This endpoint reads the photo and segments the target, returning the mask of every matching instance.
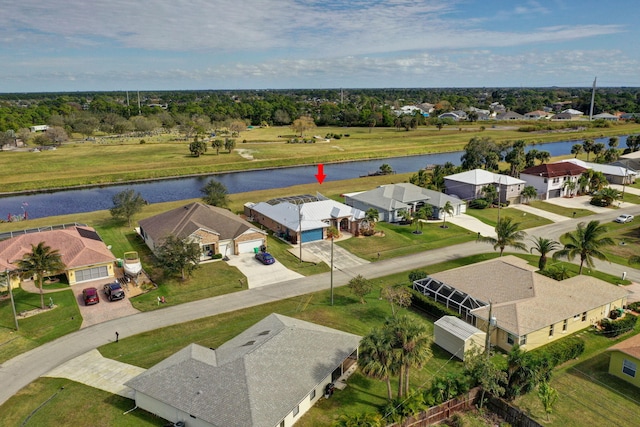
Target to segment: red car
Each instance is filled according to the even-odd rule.
[[[100,302],[99,300],[98,291],[95,287],[91,287],[83,290],[83,299],[86,306],[96,304]]]

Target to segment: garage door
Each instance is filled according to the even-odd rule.
[[[220,244],[219,247],[220,254],[221,254],[224,256],[233,255],[233,247],[228,243],[224,243],[226,244]]]
[[[254,248],[259,248],[263,243],[263,239],[257,239],[255,240],[247,241],[239,243],[238,245],[238,249],[239,253],[252,253],[254,252]]]
[[[324,229],[320,228],[318,229],[303,231],[301,237],[302,243],[320,240],[322,240],[323,236],[323,230]]]
[[[561,195],[562,189],[557,189],[549,191],[549,198],[556,198],[561,197]]]
[[[99,279],[109,277],[108,269],[107,266],[99,266],[101,267],[88,268],[90,269],[77,270],[75,274],[76,278],[76,282],[81,282]]]

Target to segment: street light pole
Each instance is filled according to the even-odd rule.
[[[10,297],[12,308],[16,331],[20,330],[19,329],[19,326],[16,311],[15,304],[12,291],[11,286],[9,275],[9,271],[7,268],[5,271],[5,276],[6,282],[10,296]]]
[[[332,307],[334,303],[333,282],[334,259],[334,237],[332,232],[331,239],[331,265],[330,280],[331,300],[331,305]]]

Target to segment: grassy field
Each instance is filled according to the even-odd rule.
[[[552,221],[542,217],[519,210],[515,207],[509,207],[498,210],[500,209],[495,208],[477,209],[467,209],[466,214],[475,217],[484,223],[494,227],[496,226],[498,219],[498,214],[502,218],[510,217],[515,222],[520,224],[519,228],[523,230],[553,223]]]
[[[312,135],[324,136],[330,133],[349,135],[338,140],[308,144],[286,144],[287,138],[279,137],[293,133],[287,126],[244,131],[237,139],[236,150],[231,153],[222,152],[218,155],[211,148],[203,155],[197,158],[191,156],[188,149],[189,142],[170,134],[144,138],[145,144],[140,144],[141,138],[111,138],[97,137],[94,142],[72,141],[56,149],[39,152],[3,152],[0,156],[0,180],[3,184],[3,192],[86,185],[144,179],[260,168],[391,157],[460,150],[474,136],[491,137],[497,142],[521,139],[532,143],[611,136],[640,132],[640,124],[617,124],[610,128],[598,128],[575,132],[549,133],[520,133],[513,127],[500,126],[482,131],[479,124],[462,124],[438,130],[434,127],[424,127],[408,132],[391,128],[376,128],[370,133],[368,128],[316,128]]]

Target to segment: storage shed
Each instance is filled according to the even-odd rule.
[[[485,344],[486,333],[458,318],[453,316],[444,316],[434,323],[434,342],[442,348],[452,354],[460,360],[464,360],[464,354],[475,345],[484,350]]]

